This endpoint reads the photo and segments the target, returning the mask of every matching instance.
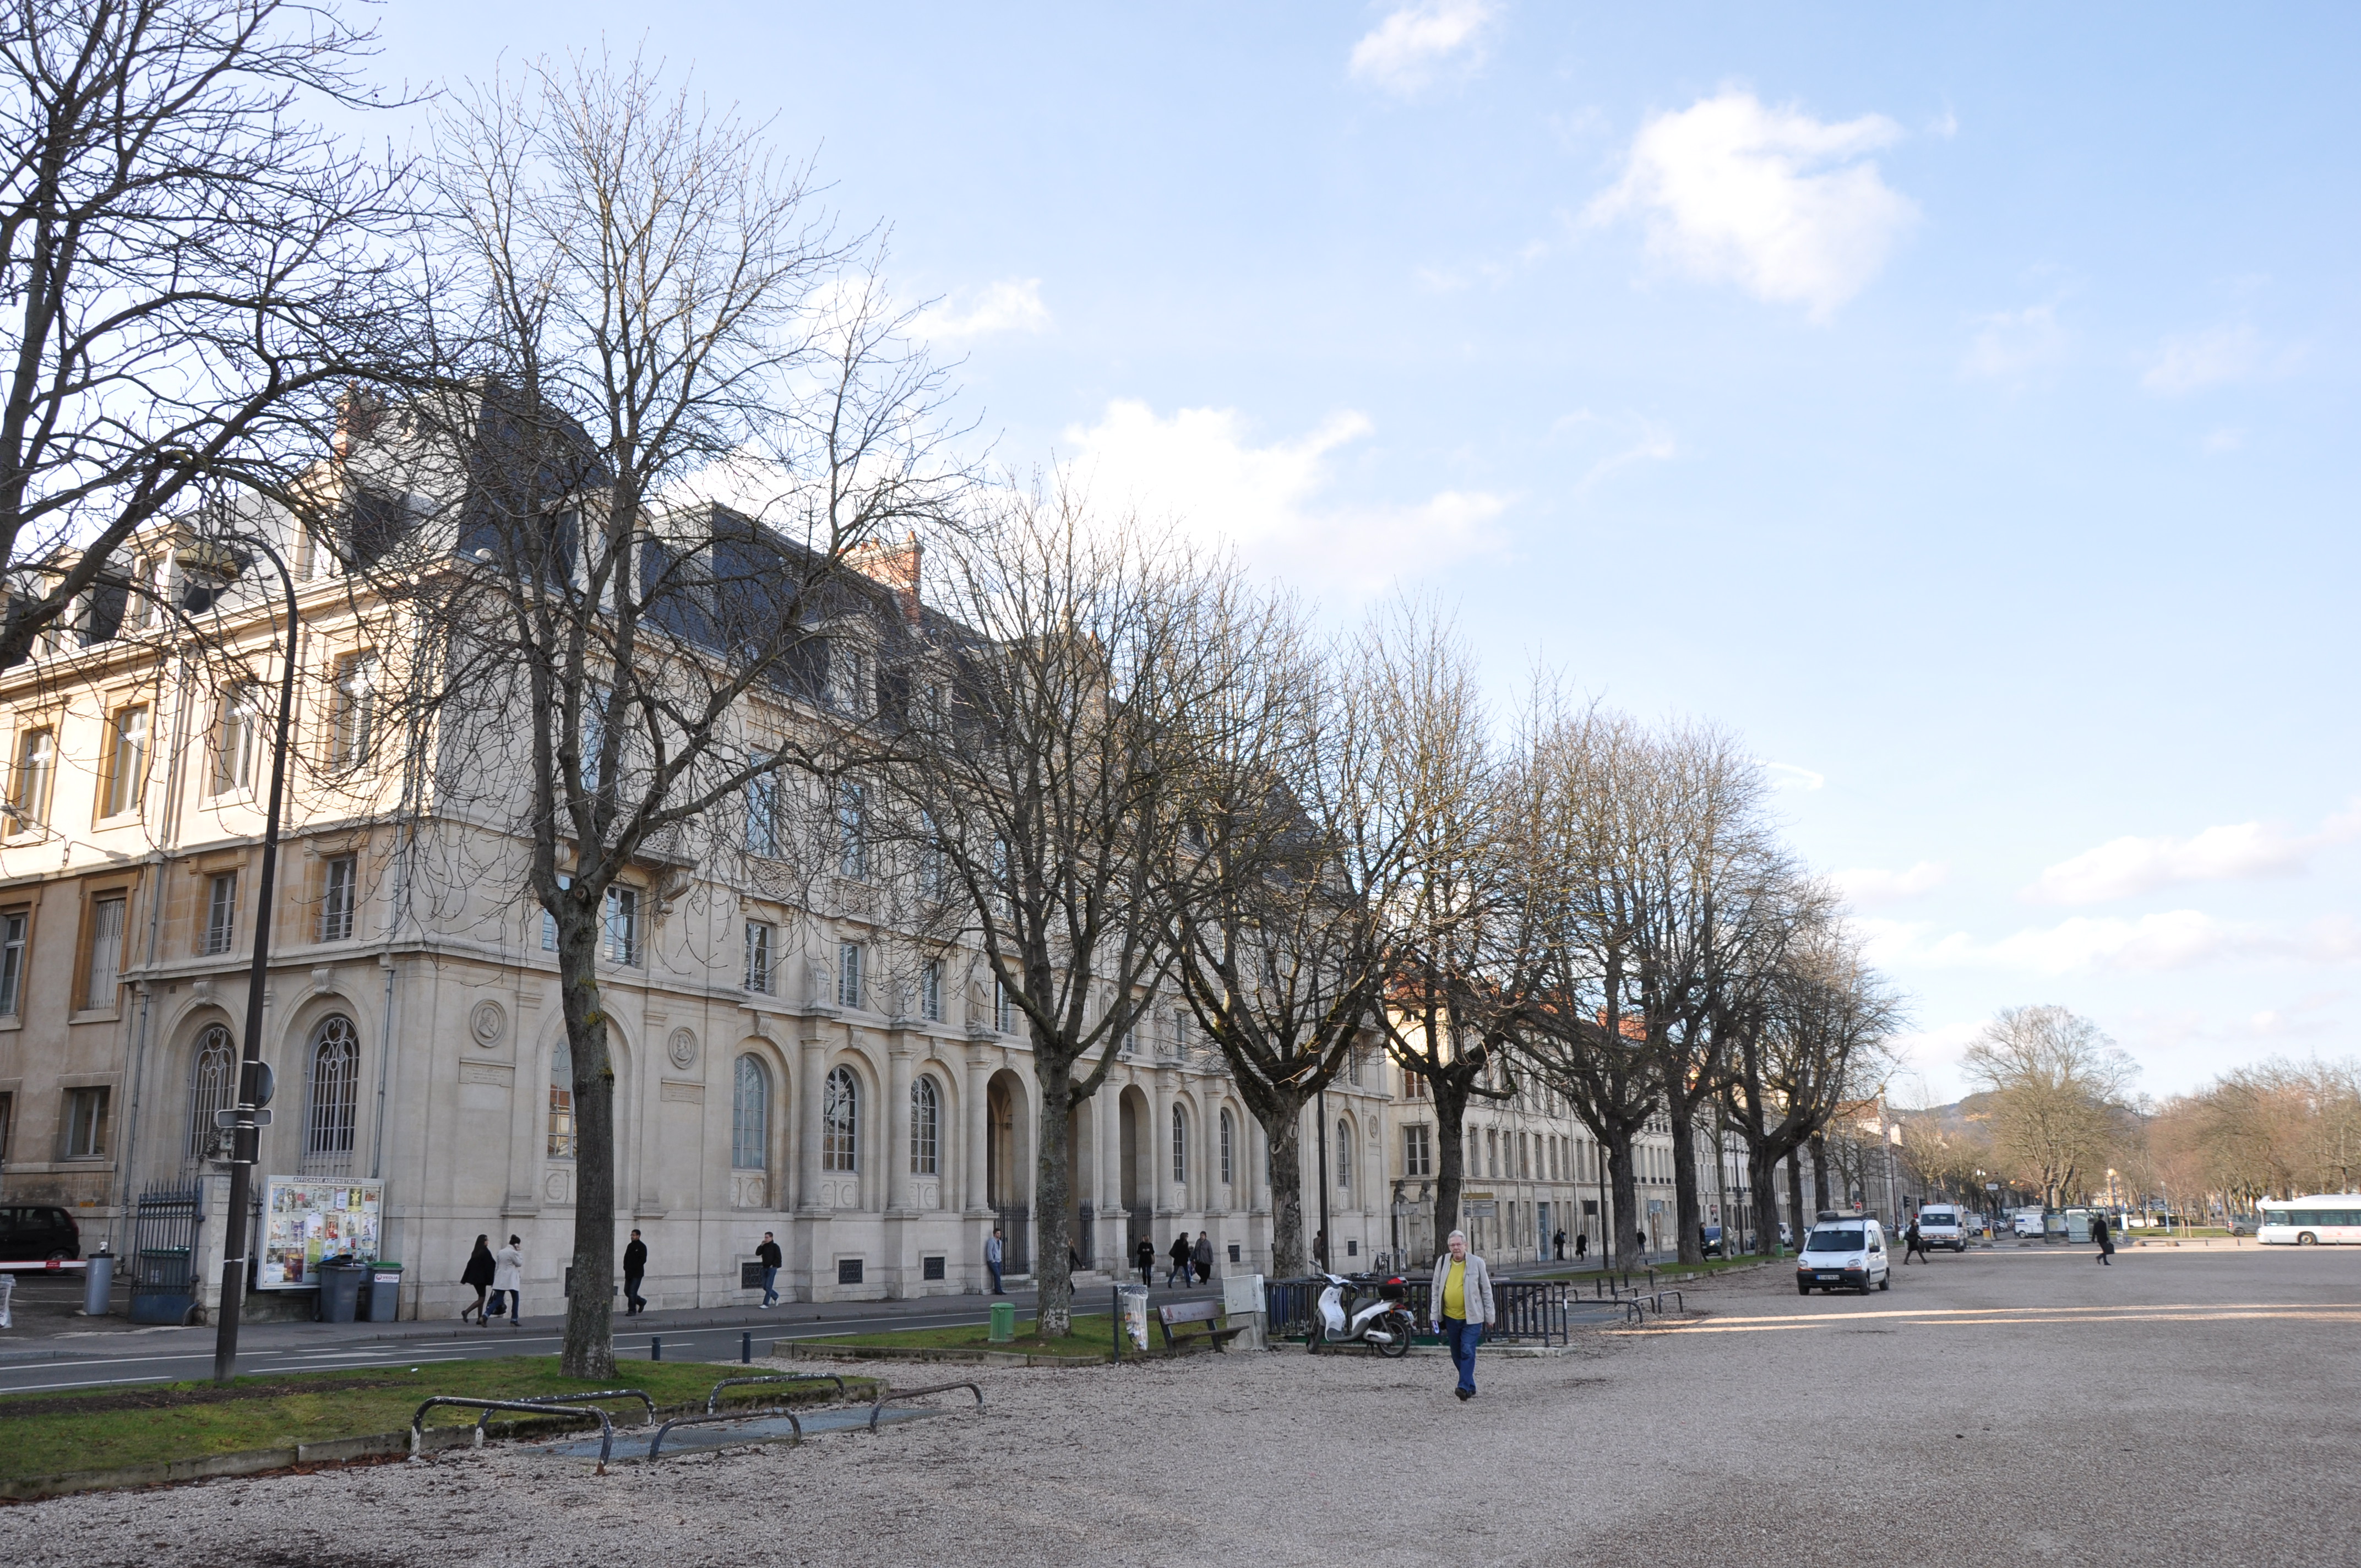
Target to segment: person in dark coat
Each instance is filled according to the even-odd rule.
[[[627,1315],[634,1315],[644,1310],[645,1302],[640,1292],[640,1286],[645,1271],[648,1253],[639,1230],[635,1228],[631,1231],[631,1239],[624,1251],[622,1258],[624,1294],[627,1304]]]
[[[2098,1262],[2103,1265],[2111,1266],[2112,1254],[2114,1248],[2110,1227],[2103,1213],[2092,1216],[2090,1234],[2099,1248]]]
[[[1136,1266],[1144,1285],[1151,1285],[1155,1263],[1155,1250],[1150,1240],[1145,1237],[1138,1242],[1136,1253]]]
[[[488,1235],[479,1234],[476,1240],[474,1249],[464,1269],[461,1283],[475,1289],[476,1299],[472,1304],[463,1309],[461,1321],[467,1321],[471,1315],[481,1324],[488,1291],[493,1281],[496,1266]]]
[[[763,1299],[760,1305],[763,1310],[774,1306],[779,1299],[776,1288],[776,1277],[783,1263],[783,1253],[775,1242],[773,1233],[766,1231],[756,1251],[756,1258],[760,1266]]]
[[[1169,1288],[1177,1277],[1182,1285],[1191,1283],[1191,1276],[1192,1249],[1190,1238],[1185,1230],[1178,1234],[1169,1253],[1172,1266],[1168,1271],[1167,1283]]]
[[[1924,1242],[1917,1219],[1914,1215],[1905,1233],[1905,1253],[1904,1262],[1905,1266],[1915,1257],[1922,1263],[1931,1262],[1931,1255]]]
[[[1191,1265],[1198,1280],[1202,1282],[1211,1281],[1213,1270],[1214,1252],[1207,1232],[1200,1230],[1191,1253]]]
[[[1567,1238],[1566,1233],[1561,1228],[1554,1233],[1554,1241],[1555,1261],[1562,1261],[1565,1260],[1565,1249]]]
[[[1578,1262],[1587,1259],[1587,1234],[1586,1230],[1576,1236],[1576,1257]]]

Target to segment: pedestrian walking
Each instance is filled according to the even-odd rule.
[[[1005,1295],[1002,1280],[1005,1248],[1004,1235],[1001,1228],[995,1226],[984,1245],[984,1260],[991,1280],[993,1296]]]
[[[1921,1263],[1931,1263],[1931,1254],[1925,1245],[1917,1220],[1914,1215],[1905,1232],[1905,1255],[1903,1261],[1905,1266],[1915,1257]]]
[[[462,1310],[462,1321],[467,1321],[471,1312],[481,1327],[488,1292],[495,1277],[496,1266],[487,1234],[479,1234],[463,1272],[461,1282],[464,1287],[472,1287],[477,1294],[474,1302]]]
[[[1312,1246],[1312,1256],[1318,1268],[1325,1272],[1328,1266],[1328,1246],[1324,1228],[1315,1232]]]
[[[2090,1234],[2099,1248],[2098,1262],[2103,1265],[2111,1266],[2112,1254],[2114,1248],[2111,1229],[2103,1213],[2092,1216]]]
[[[1556,1231],[1554,1237],[1554,1261],[1565,1261],[1567,1234],[1561,1228]]]
[[[783,1255],[771,1232],[765,1231],[762,1244],[756,1248],[756,1257],[762,1270],[761,1277],[763,1299],[759,1307],[765,1309],[773,1307],[778,1299],[775,1284],[777,1273],[783,1263]]]
[[[1202,1282],[1211,1281],[1214,1261],[1213,1248],[1207,1232],[1200,1230],[1191,1253],[1191,1265],[1198,1280]]]
[[[1171,1266],[1168,1269],[1167,1285],[1171,1286],[1176,1277],[1183,1286],[1191,1283],[1191,1276],[1192,1249],[1189,1234],[1183,1230],[1177,1236],[1169,1252]]]
[[[1642,1230],[1635,1233],[1635,1239],[1637,1249],[1642,1255],[1649,1250],[1649,1238],[1646,1232]]]
[[[644,1310],[645,1302],[641,1293],[640,1286],[645,1273],[648,1253],[640,1231],[635,1228],[631,1231],[631,1239],[624,1251],[622,1258],[624,1294],[627,1305],[626,1316],[634,1315]]]
[[[1435,1329],[1450,1350],[1458,1376],[1455,1396],[1464,1402],[1477,1394],[1474,1376],[1476,1353],[1487,1325],[1496,1320],[1491,1285],[1484,1258],[1470,1253],[1465,1231],[1454,1230],[1447,1238],[1447,1255],[1437,1260],[1430,1297]]]
[[[522,1258],[521,1239],[513,1234],[508,1240],[508,1245],[494,1254],[494,1271],[492,1282],[495,1314],[499,1312],[503,1303],[512,1328],[518,1327],[521,1318],[521,1296]]]
[[[1576,1236],[1576,1257],[1577,1262],[1587,1259],[1587,1234],[1586,1230]]]
[[[1143,1285],[1151,1285],[1155,1264],[1155,1251],[1151,1240],[1143,1236],[1137,1244],[1135,1255],[1135,1265]]]

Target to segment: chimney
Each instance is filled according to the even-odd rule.
[[[919,623],[922,547],[913,532],[899,543],[876,541],[848,551],[844,562],[851,569],[893,590],[906,620],[914,627]]]

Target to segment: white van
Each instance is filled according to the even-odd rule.
[[[1928,1204],[1921,1207],[1916,1217],[1922,1246],[1928,1249],[1940,1245],[1957,1252],[1965,1252],[1968,1245],[1968,1233],[1963,1214],[1954,1206],[1946,1204]]]
[[[2037,1207],[2016,1210],[2012,1218],[2012,1232],[2015,1236],[2040,1239],[2046,1234],[2046,1219],[2044,1212]]]
[[[1867,1293],[1871,1288],[1890,1289],[1891,1273],[1880,1222],[1864,1215],[1823,1216],[1814,1223],[1798,1255],[1796,1276],[1799,1294],[1808,1295],[1816,1287],[1826,1292],[1843,1287]]]

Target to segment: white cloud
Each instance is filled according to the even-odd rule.
[[[967,338],[1005,332],[1039,333],[1052,324],[1050,313],[1040,299],[1040,279],[999,280],[973,291],[956,291],[948,299],[920,313],[911,324],[915,335],[936,340]]]
[[[1975,338],[1962,362],[1962,373],[1974,377],[2000,379],[2011,378],[2061,358],[2067,339],[2050,305],[2038,305],[2015,312],[1997,312],[1980,318]]]
[[[1488,0],[1421,0],[1395,10],[1356,43],[1350,57],[1349,71],[1356,78],[1398,94],[1411,95],[1431,82],[1456,56],[1462,69],[1472,70],[1482,62],[1484,29],[1495,12]]]
[[[1864,921],[1860,924],[1878,961],[1897,966],[2008,970],[2051,975],[2093,970],[2139,971],[2180,969],[2224,958],[2254,955],[2265,946],[2250,929],[2226,926],[2198,911],[2185,909],[2145,916],[2136,920],[2076,916],[2051,927],[2027,928],[1989,943],[1960,931],[1929,940],[1930,927],[1923,923]]]
[[[2133,897],[2173,884],[2291,875],[2301,872],[2315,851],[2361,835],[2361,801],[2324,822],[2316,833],[2293,836],[2257,821],[2211,827],[2190,838],[2127,836],[2116,839],[2047,868],[2020,895],[2030,902],[2071,905]]]
[[[1794,108],[1768,109],[1750,93],[1732,89],[1683,111],[1652,117],[1635,137],[1623,179],[1592,203],[1588,216],[1602,223],[1636,211],[1647,221],[1651,253],[1696,278],[1733,282],[1766,302],[1806,304],[1814,320],[1825,320],[1875,277],[1895,242],[1918,216],[1915,203],[1885,184],[1869,153],[1899,138],[1902,129],[1884,115],[1871,115],[1840,123],[1821,122]]]
[[[1757,764],[1772,774],[1771,786],[1775,789],[1798,789],[1807,792],[1817,791],[1825,785],[1825,774],[1796,765],[1758,759]]]
[[[1070,428],[1063,436],[1081,475],[1102,501],[1136,505],[1148,517],[1171,520],[1185,538],[1237,548],[1244,559],[1299,585],[1336,587],[1356,594],[1375,591],[1399,576],[1408,563],[1433,563],[1499,546],[1490,524],[1506,510],[1511,498],[1485,491],[1442,490],[1412,504],[1370,506],[1324,500],[1334,455],[1374,433],[1373,422],[1358,411],[1341,411],[1304,435],[1257,445],[1249,437],[1241,413],[1232,409],[1183,409],[1161,418],[1143,400],[1116,400],[1094,426]]]
[[[1668,461],[1679,455],[1678,445],[1672,430],[1655,421],[1638,416],[1603,418],[1586,409],[1562,417],[1553,423],[1550,433],[1553,439],[1566,438],[1597,453],[1575,487],[1576,493],[1584,492],[1620,469],[1638,463]]]
[[[2216,428],[2206,434],[2202,443],[2202,449],[2207,455],[2221,455],[2242,450],[2246,444],[2246,433],[2243,428],[2224,426]]]
[[[2213,386],[2268,378],[2290,372],[2302,356],[2301,347],[2271,347],[2248,325],[2237,324],[2166,339],[2143,378],[2143,385],[2150,391],[2167,395],[2184,395]]]
[[[1848,902],[1856,907],[1872,907],[1914,900],[1943,885],[1949,879],[1949,867],[1944,863],[1922,861],[1900,872],[1878,868],[1855,868],[1836,872],[1832,879],[1843,893]]]

